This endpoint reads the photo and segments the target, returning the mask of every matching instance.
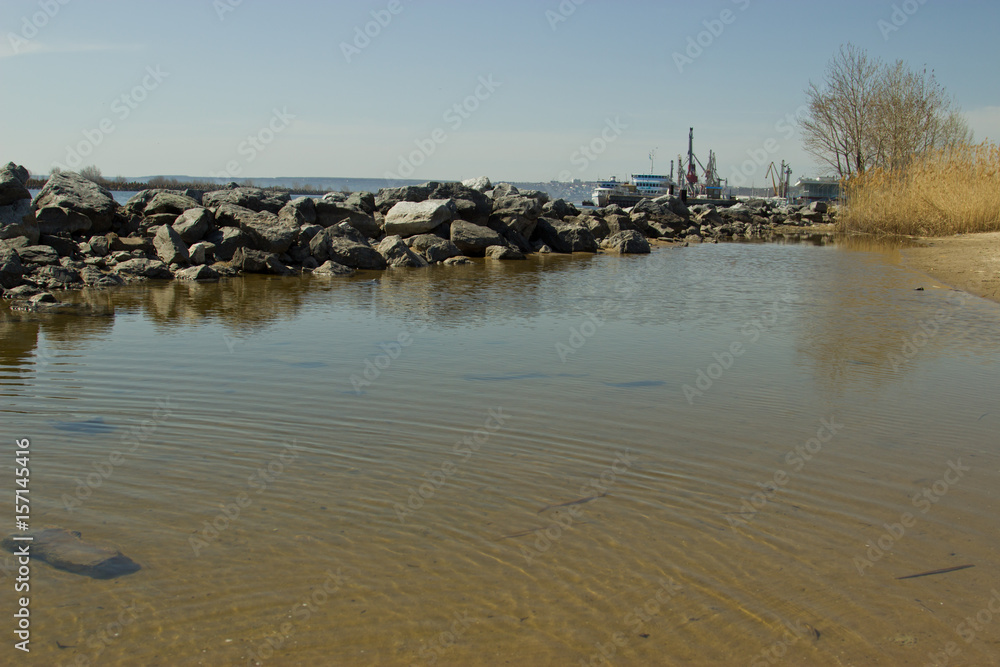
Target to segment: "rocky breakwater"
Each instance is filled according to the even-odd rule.
[[[242,273],[348,275],[357,270],[386,270],[468,262],[472,256],[504,261],[522,260],[530,253],[649,253],[651,239],[685,242],[746,238],[768,234],[778,224],[806,224],[825,220],[826,210],[774,209],[764,202],[751,202],[727,208],[687,206],[674,197],[646,200],[627,210],[617,206],[583,210],[539,191],[521,191],[506,182],[495,185],[486,178],[383,189],[376,192],[330,193],[316,200],[234,185],[212,192],[145,189],[120,207],[106,189],[72,172],[54,173],[33,201],[26,187],[28,171],[10,162],[0,170],[0,289],[24,307],[40,307],[52,301],[51,290],[87,287],[109,287],[149,279],[207,281]]]

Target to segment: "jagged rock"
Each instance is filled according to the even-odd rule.
[[[353,275],[355,270],[347,266],[338,263],[331,260],[328,260],[313,270],[313,275],[347,276]]]
[[[557,236],[561,244],[569,249],[569,252],[588,252],[592,253],[597,252],[598,248],[597,240],[587,227],[577,224],[569,223],[553,224]]]
[[[162,261],[158,259],[138,258],[134,258],[117,264],[114,268],[115,273],[126,276],[135,278],[137,277],[155,279],[171,279],[172,275],[167,265]]]
[[[538,219],[542,214],[543,210],[542,204],[535,198],[516,195],[498,197],[494,196],[492,215],[499,216],[504,216],[519,215],[531,219]]]
[[[359,231],[367,238],[372,239],[379,237],[382,231],[373,216],[360,209],[346,203],[324,199],[315,202],[316,214],[316,224],[326,228],[346,222]]]
[[[82,282],[80,273],[75,269],[52,265],[38,267],[31,275],[31,281],[50,289],[63,289],[73,284]]]
[[[290,196],[286,193],[276,193],[253,187],[237,187],[229,189],[220,190],[204,193],[202,200],[202,205],[207,208],[216,208],[224,204],[236,205],[256,212],[267,211],[276,214],[280,211],[282,207],[290,201]]]
[[[161,190],[155,194],[147,204],[142,212],[144,216],[167,213],[177,216],[190,209],[201,208],[201,204],[192,198],[181,194],[165,190]]]
[[[448,206],[449,200],[426,200],[422,202],[400,202],[394,205],[385,215],[384,230],[387,235],[398,235],[406,237],[428,232],[453,218],[453,210]]]
[[[52,175],[32,203],[36,216],[40,218],[42,209],[55,207],[78,213],[87,217],[91,222],[89,230],[100,233],[111,230],[118,205],[108,190],[74,172],[60,172]],[[64,231],[71,232],[77,230],[62,229],[49,231]],[[66,218],[72,222],[73,218]]]
[[[493,209],[493,199],[478,191],[458,183],[444,183],[440,184],[430,183],[429,186],[435,186],[429,197],[432,200],[450,200],[456,217],[481,225],[485,225],[490,216]]]
[[[80,276],[83,283],[88,286],[100,288],[118,286],[124,284],[124,280],[118,275],[105,273],[95,267],[89,266],[80,270]]]
[[[202,264],[203,265],[193,266],[177,271],[174,275],[176,279],[187,281],[196,281],[200,282],[217,281],[221,278],[216,270],[209,266]]]
[[[388,267],[398,268],[405,267],[418,268],[427,266],[427,261],[422,257],[411,250],[403,240],[401,236],[395,235],[388,236],[380,242],[376,249],[386,260]]]
[[[637,228],[629,216],[623,213],[617,214],[613,213],[604,215],[604,220],[609,230],[608,234],[613,235],[623,231],[634,230]]]
[[[281,262],[277,254],[254,249],[240,247],[236,252],[231,263],[245,273],[266,273],[284,275],[291,273],[290,269]]]
[[[494,188],[488,177],[482,176],[476,178],[464,180],[460,183],[464,186],[482,193],[484,193]]]
[[[454,220],[451,224],[451,240],[463,254],[473,256],[483,256],[487,247],[494,245],[503,245],[503,239],[497,232],[487,227],[478,225],[462,220]]]
[[[171,226],[163,225],[158,230],[153,240],[154,248],[158,257],[166,264],[180,264],[185,265],[190,263],[190,259],[187,247],[177,232]]]
[[[23,268],[19,254],[12,248],[0,246],[0,287],[7,289],[13,288],[20,284],[22,280]]]
[[[241,206],[225,203],[219,206],[215,213],[216,223],[221,227],[235,226],[240,228],[248,237],[253,248],[261,251],[280,254],[286,252],[297,239],[298,227],[287,223],[280,222],[277,215],[268,211],[256,212]],[[211,237],[210,241],[215,242]]]
[[[383,213],[387,213],[394,205],[401,201],[418,202],[423,201],[429,198],[432,188],[427,186],[414,186],[413,185],[394,188],[385,188],[381,189],[376,193],[374,201],[377,210]]]
[[[521,215],[516,214],[514,215],[491,216],[489,225],[492,229],[497,230],[497,220],[508,228],[516,232],[526,239],[530,239],[534,233],[537,223],[537,218],[532,219]]]
[[[369,215],[373,216],[377,210],[375,202],[375,195],[370,192],[353,192],[345,200],[345,204]]]
[[[59,264],[59,256],[57,251],[50,246],[44,245],[34,245],[21,248],[17,251],[21,261],[24,264],[46,265]]]
[[[31,244],[37,244],[40,232],[35,213],[32,207],[30,199],[21,199],[7,205],[0,206],[0,240],[22,237],[26,237]]]
[[[695,222],[704,225],[719,226],[725,224],[725,221],[718,211],[713,207],[707,207],[695,216]]]
[[[822,214],[827,213],[828,209],[828,204],[824,201],[815,201],[810,203],[809,208],[811,212]]]
[[[78,251],[78,247],[75,241],[71,238],[67,236],[62,236],[42,234],[39,239],[39,245],[53,247],[61,258],[74,256]]]
[[[279,221],[283,223],[300,227],[304,225],[310,225],[316,222],[317,217],[315,201],[309,197],[302,197],[291,201],[284,205],[278,214]]]
[[[487,247],[484,254],[485,257],[498,260],[523,260],[527,258],[523,253],[516,249],[501,245],[495,245]]]
[[[198,242],[208,233],[214,222],[214,216],[210,210],[200,207],[195,207],[182,212],[172,224],[173,229],[177,232],[185,244],[192,244]]]
[[[550,251],[554,251],[560,253],[572,253],[572,246],[565,241],[559,234],[557,227],[565,224],[558,220],[541,217],[537,222],[532,240],[549,247]]]
[[[325,229],[310,240],[309,246],[312,256],[319,262],[324,262],[331,259],[341,264],[354,268],[372,270],[384,270],[387,266],[385,258],[371,247],[364,235],[347,223],[343,223]]]
[[[628,230],[614,234],[606,239],[601,244],[602,248],[622,254],[642,254],[651,252],[648,240],[637,230]]]
[[[190,261],[192,265],[210,264],[214,259],[215,244],[204,241],[200,241],[190,246],[188,250]]]
[[[91,254],[97,257],[106,257],[110,251],[110,244],[106,236],[94,236],[89,239],[88,243],[91,250]]]
[[[542,206],[542,215],[552,218],[563,219],[567,217],[579,215],[579,210],[573,204],[569,203],[562,199],[557,199],[547,203]]]
[[[491,196],[494,200],[511,195],[519,195],[519,190],[511,184],[507,183],[498,183],[500,184],[495,184],[491,192]]]
[[[587,227],[595,238],[599,240],[606,238],[611,235],[611,231],[607,222],[602,217],[596,216],[578,216],[577,221]]]
[[[30,557],[47,563],[55,568],[97,579],[108,579],[133,573],[141,569],[141,566],[115,548],[99,546],[81,540],[81,533],[60,528],[46,528],[42,530],[11,535],[3,539],[3,548],[14,553],[17,548],[27,543],[13,539],[17,535],[33,537],[30,543]]]
[[[35,214],[38,231],[44,234],[75,233],[92,230],[93,226],[92,220],[83,213],[62,207],[51,206],[37,210]]]
[[[426,258],[429,263],[433,263],[442,262],[447,259],[456,256],[461,255],[461,251],[450,240],[442,238],[433,234],[421,234],[406,239],[406,244],[412,249],[420,253]]]
[[[213,253],[216,261],[230,261],[234,256],[238,248],[249,246],[251,241],[248,235],[240,229],[233,227],[226,227],[213,231],[206,235],[205,240],[214,245]]]
[[[27,183],[30,175],[25,167],[9,162],[0,169],[0,206],[7,206],[26,199],[31,201],[31,195],[27,187]]]

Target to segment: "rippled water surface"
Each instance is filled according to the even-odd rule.
[[[956,293],[898,265],[893,250],[827,245],[726,245],[659,250],[645,257],[575,256],[361,275],[352,279],[251,277],[213,285],[151,284],[67,296],[81,304],[77,315],[44,315],[0,310],[0,409],[5,439],[31,438],[32,525],[63,526],[94,542],[113,544],[142,565],[142,571],[112,580],[92,580],[35,562],[31,573],[32,657],[39,664],[176,665],[472,665],[655,664],[924,665],[951,649],[948,665],[1000,664],[1000,614],[988,610],[998,585],[1000,306]],[[909,580],[897,577],[961,565],[974,567]],[[14,479],[8,465],[0,489],[10,498]],[[0,612],[11,620],[13,597],[4,593]]]

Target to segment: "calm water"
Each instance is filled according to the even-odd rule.
[[[176,665],[597,665],[604,655],[620,665],[924,665],[951,646],[950,664],[1000,664],[1000,621],[987,605],[998,581],[1000,305],[962,296],[898,265],[895,251],[863,246],[726,244],[656,251],[648,257],[574,256],[364,275],[350,279],[252,277],[213,285],[159,284],[77,294],[81,316],[56,316],[0,311],[0,405],[5,439],[31,438],[32,523],[81,531],[85,539],[114,544],[144,566],[140,572],[110,581],[92,580],[35,563],[32,575],[32,659],[38,664]],[[976,567],[903,581],[896,577],[965,564]],[[11,623],[12,595],[3,594],[0,615]],[[0,491],[10,498],[14,478],[0,477]]]

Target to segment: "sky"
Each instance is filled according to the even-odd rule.
[[[721,174],[733,185],[764,185],[768,163],[788,161],[795,177],[821,175],[824,169],[803,150],[798,128],[809,81],[822,82],[825,68],[842,44],[851,43],[886,61],[902,60],[915,69],[931,69],[965,114],[978,140],[1000,138],[999,40],[1000,2],[950,0],[708,0],[704,1],[512,0],[502,3],[471,0],[362,0],[355,2],[283,0],[1,0],[0,5],[0,161],[22,164],[36,174],[96,164],[106,177],[163,175],[222,176],[238,180],[266,177],[336,177],[438,180],[459,180],[485,175],[496,181],[592,180],[648,172],[664,173],[687,147],[688,129],[694,127],[694,151],[703,162],[714,149]]]

